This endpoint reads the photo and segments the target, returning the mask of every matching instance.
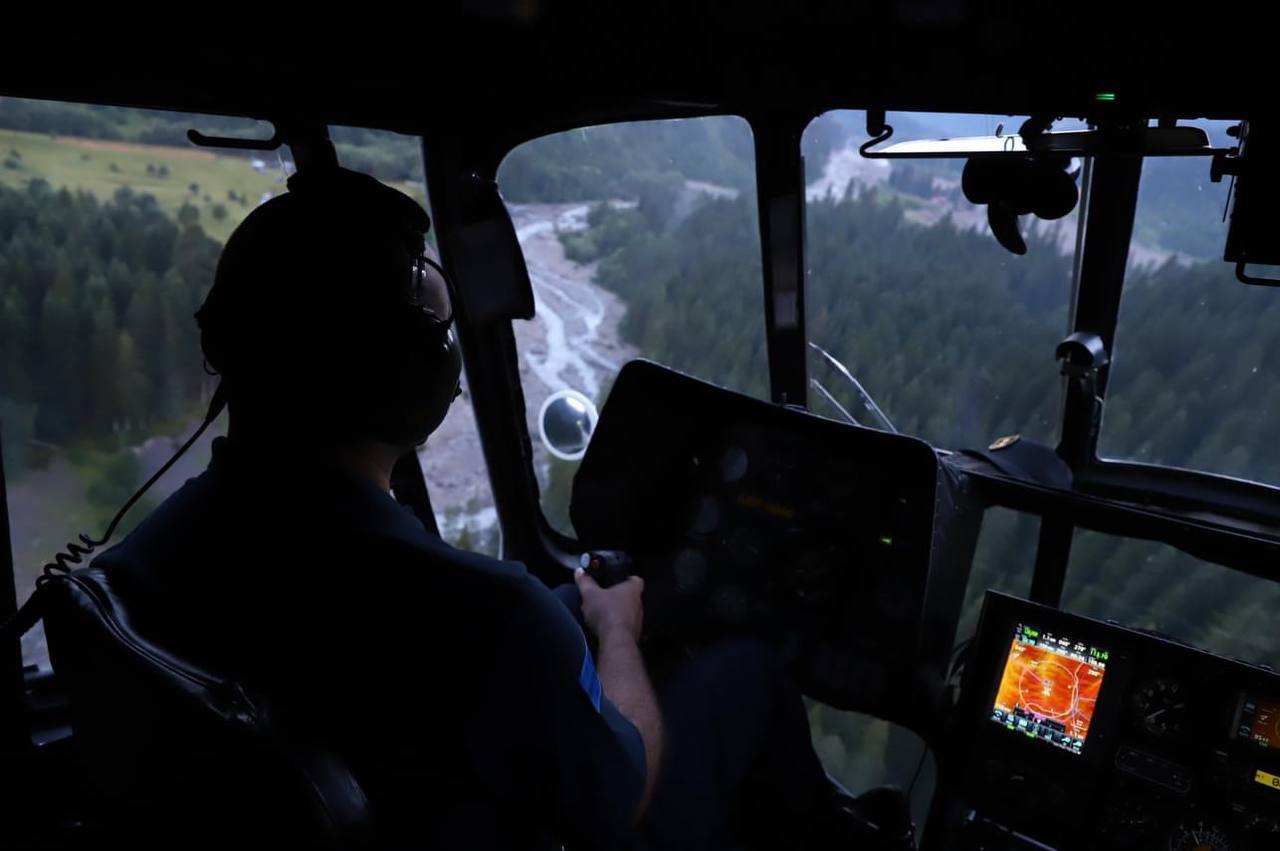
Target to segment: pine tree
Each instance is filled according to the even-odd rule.
[[[118,364],[117,344],[119,334],[109,302],[105,302],[93,313],[93,329],[89,340],[88,355],[87,388],[90,400],[92,432],[96,434],[109,434],[125,414],[120,392],[121,375],[117,372]]]
[[[0,397],[6,397],[12,400],[31,400],[29,364],[29,329],[15,298],[0,291]]]
[[[84,409],[80,369],[81,365],[79,323],[72,295],[65,285],[49,292],[44,301],[38,328],[40,354],[33,377],[37,412],[37,431],[53,442],[71,441],[82,433],[84,426]]]

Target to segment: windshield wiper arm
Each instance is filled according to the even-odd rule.
[[[873,413],[884,425],[888,431],[897,434],[898,430],[844,364],[816,343],[811,341],[807,344],[820,354],[842,375],[850,382],[857,392],[865,407]],[[840,410],[856,424],[856,421],[844,408],[836,403]],[[835,402],[823,387],[822,392],[830,401]]]
[[[810,378],[810,386],[816,390],[848,420],[851,424],[858,425],[862,424],[842,405],[835,398],[817,379]]]

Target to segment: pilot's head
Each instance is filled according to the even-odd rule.
[[[458,390],[460,358],[451,333],[452,305],[446,280],[424,242],[430,221],[423,208],[407,196],[364,174],[341,169],[294,175],[287,192],[260,205],[238,227],[227,242],[216,271],[214,285],[197,314],[206,361],[225,381],[233,432],[300,442],[341,444],[372,440],[403,447],[419,444],[439,425]]]

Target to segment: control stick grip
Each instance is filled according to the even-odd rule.
[[[618,584],[631,576],[633,563],[632,558],[626,552],[619,550],[593,550],[582,553],[579,564],[600,587],[605,588]]]

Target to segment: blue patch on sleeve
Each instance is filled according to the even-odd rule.
[[[601,712],[602,686],[588,646],[587,648],[584,635],[583,661],[579,676],[579,682],[597,712]]]

